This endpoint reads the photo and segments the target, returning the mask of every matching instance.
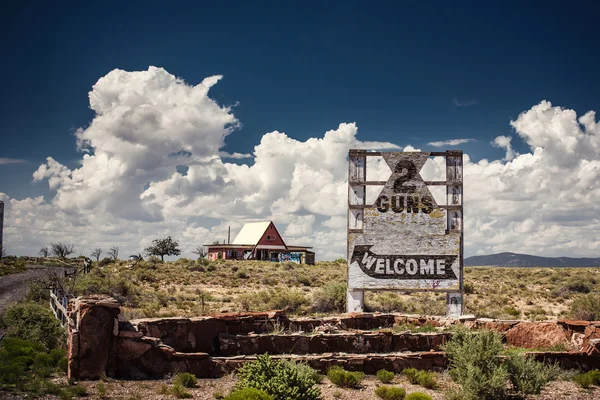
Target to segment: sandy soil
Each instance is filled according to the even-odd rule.
[[[104,399],[142,400],[160,400],[175,399],[173,395],[159,393],[161,386],[171,387],[173,383],[169,380],[139,381],[127,381],[109,380],[105,382],[106,394]],[[586,390],[579,388],[575,383],[568,381],[556,381],[548,384],[540,395],[526,397],[530,400],[600,400],[600,388],[596,387]],[[323,400],[376,400],[380,399],[374,394],[375,389],[382,384],[373,376],[366,376],[360,389],[347,389],[339,388],[331,384],[326,377],[319,386],[321,390]],[[219,379],[199,379],[197,387],[188,389],[193,399],[204,400],[213,400],[229,394],[235,383],[235,378],[232,374]],[[397,385],[402,387],[409,393],[418,391],[431,395],[434,400],[442,400],[446,398],[444,392],[455,386],[447,375],[443,374],[439,376],[441,388],[437,390],[430,390],[408,383],[405,377],[397,376],[390,385]],[[79,382],[88,389],[88,398],[98,398],[98,382]]]

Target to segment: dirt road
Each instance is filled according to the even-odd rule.
[[[61,275],[65,269],[64,267],[34,266],[27,266],[28,270],[25,272],[0,277],[0,314],[11,304],[22,298],[27,292],[29,282],[30,282],[37,277],[43,277],[49,269],[60,271]]]

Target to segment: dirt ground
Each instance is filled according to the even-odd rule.
[[[159,400],[176,399],[172,394],[160,394],[161,386],[171,387],[173,383],[169,380],[139,381],[122,381],[109,379],[104,383],[106,390],[104,399],[135,400]],[[600,388],[596,387],[586,390],[579,388],[575,383],[568,381],[556,381],[548,384],[540,395],[528,396],[526,400],[600,400]],[[321,390],[323,400],[372,400],[379,399],[374,393],[375,389],[382,384],[373,376],[366,376],[362,383],[362,387],[358,389],[349,389],[339,388],[332,384],[325,377],[319,386]],[[213,400],[229,394],[235,383],[235,378],[232,374],[219,379],[199,379],[197,387],[188,389],[193,399],[204,400]],[[438,379],[441,388],[437,390],[430,390],[408,383],[405,377],[396,376],[391,384],[403,387],[407,393],[416,392],[422,392],[431,395],[434,400],[444,400],[446,391],[455,386],[447,374],[439,374]],[[88,389],[88,398],[98,399],[98,382],[79,382]]]
[[[46,275],[46,272],[51,268],[57,270],[61,273],[65,270],[61,267],[52,267],[31,265],[26,272],[4,276],[0,277],[0,314],[11,304],[22,298],[27,292],[29,283],[36,278],[40,278]]]

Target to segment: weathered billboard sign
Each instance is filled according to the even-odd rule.
[[[348,310],[353,311],[362,309],[362,293],[366,290],[441,291],[460,294],[462,290],[462,245],[463,241],[462,192],[462,151],[434,152],[370,152],[363,150],[349,150],[348,254]],[[428,158],[433,156],[444,156],[446,160],[446,180],[425,182],[420,173]],[[366,181],[367,157],[381,156],[391,171],[388,181]],[[434,185],[446,186],[446,204],[438,204],[428,188]],[[381,186],[380,192],[371,199],[367,199],[367,186]]]

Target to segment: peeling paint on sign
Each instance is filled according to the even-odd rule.
[[[462,270],[462,152],[431,153],[415,152],[369,152],[362,150],[350,150],[349,156],[348,289],[353,290],[395,289],[400,290],[430,290],[456,292],[461,290]],[[432,183],[446,185],[448,204],[438,205],[420,174],[429,156],[446,156],[446,181]],[[366,182],[366,156],[382,156],[392,172],[386,182]],[[378,196],[373,199],[366,199],[364,187],[377,183],[383,186]]]

